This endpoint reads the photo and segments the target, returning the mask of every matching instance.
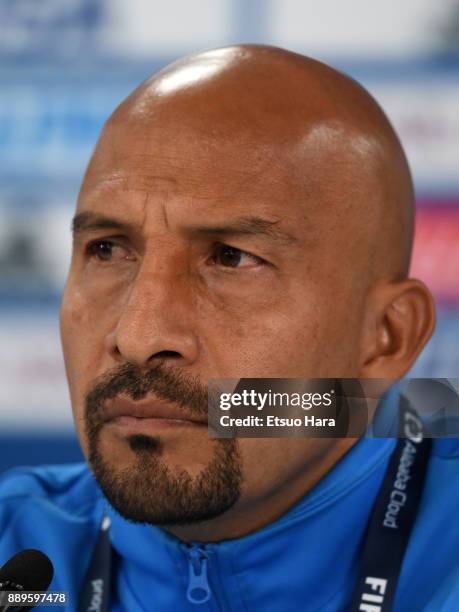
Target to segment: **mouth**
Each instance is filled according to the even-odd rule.
[[[165,429],[190,428],[200,428],[207,427],[207,420],[206,416],[199,417],[195,415],[190,415],[173,404],[151,398],[134,401],[125,396],[121,396],[106,402],[102,409],[102,419],[105,425],[121,430],[127,435],[136,433],[153,434]]]

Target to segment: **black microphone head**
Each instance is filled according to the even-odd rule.
[[[47,591],[53,577],[54,571],[53,565],[47,555],[40,551],[35,549],[26,549],[19,552],[6,562],[4,566],[0,569],[0,583],[10,582],[22,586],[24,591]],[[8,590],[7,587],[2,590]]]

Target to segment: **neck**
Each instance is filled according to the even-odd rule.
[[[185,542],[197,541],[208,542],[214,542],[246,536],[264,527],[278,519],[284,514],[315,486],[356,443],[359,438],[345,438],[341,439],[320,439],[325,445],[322,452],[315,456],[313,460],[309,460],[298,470],[283,481],[281,485],[277,485],[260,495],[254,495],[242,494],[239,500],[229,509],[214,519],[184,526],[169,526],[164,528],[176,537]]]

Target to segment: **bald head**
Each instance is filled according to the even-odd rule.
[[[82,447],[105,494],[121,514],[132,520],[178,526],[173,533],[188,540],[225,539],[241,536],[276,518],[302,496],[356,441],[351,438],[253,438],[214,440],[203,426],[158,428],[144,418],[103,424],[94,397],[111,397],[121,411],[127,395],[148,411],[158,398],[176,414],[181,410],[190,415],[200,407],[199,419],[206,411],[207,382],[211,379],[268,378],[382,378],[381,392],[408,370],[433,330],[434,314],[430,295],[421,282],[407,278],[412,231],[413,193],[408,166],[396,135],[375,101],[354,81],[317,61],[271,47],[237,46],[195,55],[170,66],[143,84],[118,108],[106,124],[85,176],[75,217],[73,256],[61,312],[61,330],[72,401]]]
[[[304,201],[305,224],[311,216],[318,217],[312,233],[324,231],[323,224],[332,237],[336,251],[349,274],[363,275],[371,282],[378,278],[404,278],[408,272],[413,230],[413,189],[409,168],[398,138],[388,120],[374,99],[354,80],[318,61],[274,47],[251,45],[240,45],[193,55],[170,65],[144,83],[120,105],[108,122],[98,147],[106,155],[96,155],[87,177],[109,158],[121,153],[127,138],[131,143],[131,162],[135,164],[136,155],[151,155],[152,164],[160,171],[161,161],[160,149],[165,140],[196,142],[196,149],[188,167],[207,157],[208,166],[226,165],[226,169],[240,176],[240,184],[265,184],[269,194],[271,181],[281,180],[285,189],[286,215],[292,197]]]

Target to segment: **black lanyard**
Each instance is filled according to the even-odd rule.
[[[363,544],[359,576],[349,612],[387,612],[391,610],[402,562],[412,528],[414,524],[423,488],[432,443],[431,439],[425,437],[425,429],[418,415],[409,405],[402,395],[400,409],[400,438],[390,458],[388,467],[369,522]],[[111,586],[112,563],[113,559],[109,533],[109,518],[104,517],[88,570],[80,594],[78,612],[108,612]]]
[[[110,525],[110,519],[106,516],[104,516],[93,553],[79,597],[78,608],[78,612],[108,612],[110,596],[112,567],[113,557],[109,531]]]
[[[404,556],[421,498],[428,463],[432,445],[432,439],[425,437],[425,429],[418,415],[409,405],[406,399],[401,395],[399,432],[400,438],[390,458],[388,467],[369,522],[363,544],[359,576],[349,612],[389,612],[391,609]]]

